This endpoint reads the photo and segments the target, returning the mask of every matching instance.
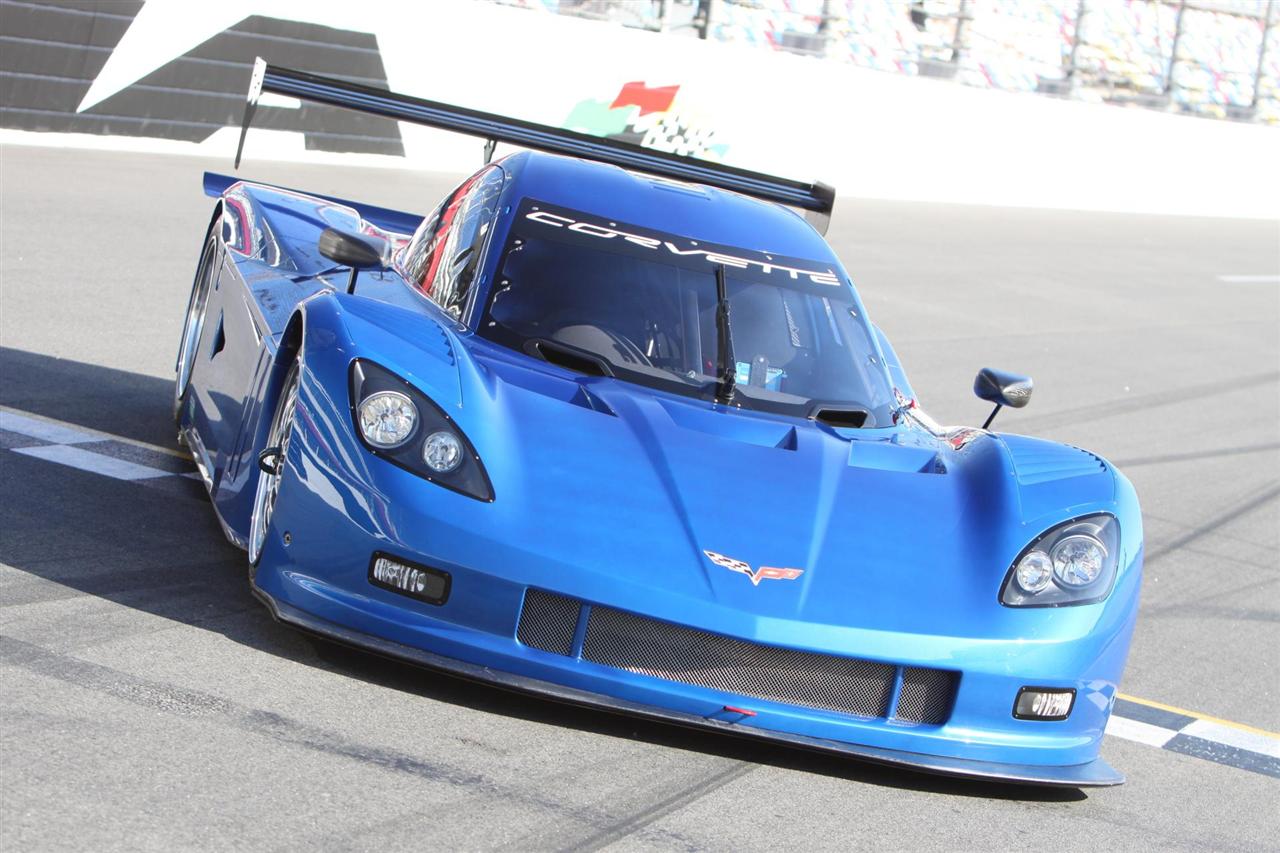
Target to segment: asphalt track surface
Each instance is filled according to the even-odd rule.
[[[1124,787],[1083,791],[1031,789],[942,779],[688,731],[527,698],[319,643],[274,622],[247,592],[244,554],[226,543],[206,502],[188,480],[128,481],[19,452],[24,441],[7,434],[0,463],[0,848],[19,849],[599,849],[921,849],[1276,848],[1280,843],[1280,779],[1108,735],[1102,754],[1130,777]],[[969,391],[975,370],[987,364],[1033,374],[1037,392],[1028,410],[1001,413],[999,426],[1085,446],[1113,460],[1134,480],[1144,504],[1148,552],[1142,612],[1122,692],[1274,732],[1280,716],[1280,223],[891,203],[841,198],[830,236],[878,322],[894,340],[925,408],[945,423],[980,423],[987,410]],[[115,435],[116,456],[163,466],[183,461],[136,443],[176,449],[170,411],[172,365],[196,256],[212,203],[200,194],[200,171],[230,165],[183,157],[7,147],[0,151],[0,406]],[[412,210],[427,211],[457,176],[248,162],[246,176]]]

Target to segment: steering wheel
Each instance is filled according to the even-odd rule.
[[[619,356],[623,363],[633,363],[652,368],[652,362],[640,347],[628,337],[616,331],[587,323],[576,323],[562,326],[550,335],[552,339],[596,354],[611,362],[617,363]]]
[[[626,336],[611,330],[604,330],[613,339],[616,346],[621,350],[628,361],[634,361],[645,366],[652,366],[652,361],[636,343]]]

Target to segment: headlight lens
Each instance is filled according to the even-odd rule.
[[[418,409],[406,395],[392,391],[380,391],[367,396],[358,406],[359,424],[362,436],[371,444],[380,448],[391,448],[401,445],[411,437],[418,420]]]
[[[1010,569],[1003,586],[1000,600],[1005,605],[1019,607],[1057,606],[1087,604],[1105,599],[1114,584],[1118,566],[1119,526],[1112,515],[1098,514],[1073,520],[1057,526],[1039,536],[1023,551]]]
[[[446,431],[437,431],[428,436],[424,443],[423,452],[423,458],[429,468],[438,473],[447,473],[456,469],[463,459],[463,451],[460,442],[452,432]]]
[[[1019,587],[1025,592],[1032,594],[1038,593],[1045,589],[1052,580],[1053,566],[1051,558],[1042,551],[1034,550],[1029,552],[1018,561],[1015,577]]]
[[[357,433],[367,448],[376,455],[433,483],[483,501],[492,501],[495,496],[485,469],[471,444],[452,418],[423,393],[400,377],[366,359],[352,362],[350,380],[353,417]]]
[[[1106,549],[1097,539],[1088,535],[1077,534],[1064,538],[1053,547],[1053,574],[1058,583],[1068,588],[1077,588],[1091,585],[1100,575],[1106,559]]]

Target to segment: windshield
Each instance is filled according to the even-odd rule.
[[[819,407],[862,407],[870,413],[865,426],[889,424],[892,395],[851,294],[828,264],[709,244],[612,221],[528,199],[519,208],[480,329],[481,336],[534,355],[558,350],[587,354],[605,363],[616,378],[689,396],[714,397],[717,371],[716,268],[725,267],[736,378],[734,405],[804,417]]]

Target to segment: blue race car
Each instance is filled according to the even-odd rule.
[[[832,190],[259,64],[245,118],[265,91],[482,136],[530,149],[485,164],[426,217],[209,174],[205,189],[217,199],[193,286],[177,367],[175,414],[228,538],[248,551],[253,590],[279,620],[345,643],[517,690],[721,732],[778,741],[933,772],[1047,785],[1112,785],[1124,779],[1098,755],[1137,615],[1143,540],[1139,506],[1131,483],[1098,455],[1065,445],[977,428],[942,429],[921,411],[891,346],[869,318],[843,267],[803,211],[820,224],[832,211]],[[974,390],[997,409],[1029,401],[1030,379],[984,369]]]

